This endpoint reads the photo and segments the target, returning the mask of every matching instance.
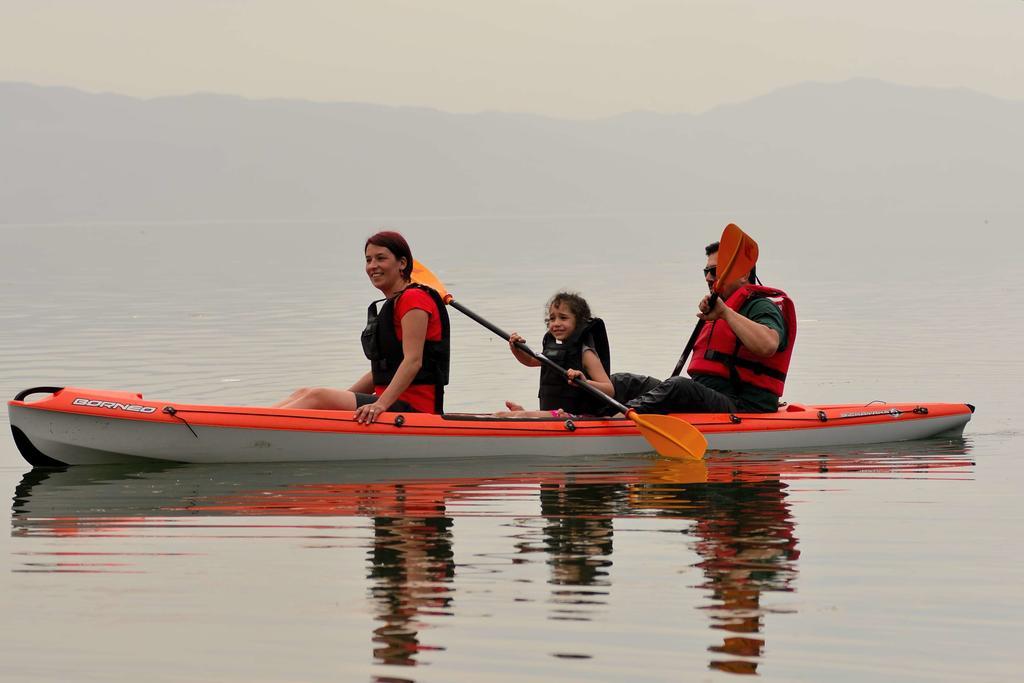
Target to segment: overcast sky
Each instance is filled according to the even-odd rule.
[[[627,111],[698,112],[722,103],[744,100],[792,83],[870,77],[911,85],[967,87],[1005,98],[1024,99],[1024,2],[1017,0],[546,0],[0,0],[0,80],[69,86],[148,97],[206,91],[241,95],[425,106],[456,112],[491,110],[531,112],[571,118],[593,118]]]

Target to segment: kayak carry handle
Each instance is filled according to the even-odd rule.
[[[47,393],[54,394],[64,389],[64,387],[56,387],[43,386],[39,387],[35,387],[27,389],[21,391],[14,397],[13,401],[23,401],[26,397],[36,393]]]

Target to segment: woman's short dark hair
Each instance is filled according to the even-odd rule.
[[[401,273],[404,280],[410,281],[413,268],[413,258],[409,244],[401,234],[395,231],[380,231],[368,238],[364,246],[364,253],[367,246],[371,244],[388,249],[397,259],[405,258],[407,262],[406,266],[402,269]]]
[[[588,303],[580,294],[572,292],[563,291],[555,294],[548,302],[545,312],[545,320],[547,320],[548,313],[552,307],[559,306],[564,304],[575,317],[578,324],[589,322],[593,317]]]

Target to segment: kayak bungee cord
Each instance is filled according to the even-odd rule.
[[[178,410],[171,406],[165,406],[162,411],[162,412],[180,420],[185,424],[195,437],[197,440],[199,438],[198,435],[186,419],[178,415]]]
[[[571,432],[583,429],[628,429],[632,427],[632,422],[624,418],[582,418],[584,420],[603,423],[598,425],[582,425],[578,422],[581,418],[567,419],[555,418],[506,418],[451,413],[439,416],[443,419],[460,420],[460,425],[419,425],[411,428],[424,430],[493,431],[497,429],[511,432],[550,435],[550,430],[531,427],[532,423],[548,424],[561,421],[566,431]],[[175,409],[169,406],[163,411],[188,424],[178,413],[190,413],[202,415],[227,415],[251,417],[275,417],[279,418],[296,417],[285,414],[271,414],[242,411],[193,409],[185,408]],[[351,417],[341,417],[325,415],[302,415],[299,419],[325,422],[348,423],[353,421]],[[397,412],[394,424],[379,420],[380,425],[386,427],[401,427],[406,424],[405,415]],[[480,426],[464,424],[468,421],[480,423]],[[523,425],[522,429],[514,425]],[[606,424],[612,420],[614,424]],[[497,424],[501,426],[486,426]]]
[[[568,432],[592,430],[625,429],[632,427],[632,422],[625,418],[578,418],[563,420],[556,418],[506,418],[467,414],[447,414],[440,417],[460,421],[460,425],[420,425],[412,428],[425,430],[492,431],[496,429],[520,433],[535,433],[550,434],[550,431],[531,427],[530,423],[541,423],[562,422]],[[773,413],[728,414],[730,423],[759,422],[775,423],[779,422],[800,423],[843,421],[879,415],[889,415],[896,417],[908,414],[928,415],[928,407],[916,406],[911,409],[891,409],[865,412],[858,411],[831,416],[820,410],[808,417],[783,417]],[[184,422],[191,430],[191,425],[177,413],[190,413],[204,415],[228,415],[252,417],[286,417],[286,414],[269,414],[240,411],[179,408],[168,406],[162,411]],[[303,415],[300,419],[344,423],[352,422],[351,418],[326,415]],[[718,422],[692,420],[691,425],[709,427],[723,424]],[[405,425],[404,414],[396,415],[396,427],[399,417]],[[466,424],[466,422],[480,422],[480,426]],[[381,426],[393,426],[381,420]]]

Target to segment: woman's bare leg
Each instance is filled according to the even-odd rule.
[[[271,406],[277,408],[325,410],[355,410],[356,406],[355,394],[351,391],[320,387],[299,389],[286,399]]]
[[[309,388],[304,387],[294,391],[290,396],[270,406],[273,408],[281,408],[286,406],[296,400],[296,399],[310,390]]]

